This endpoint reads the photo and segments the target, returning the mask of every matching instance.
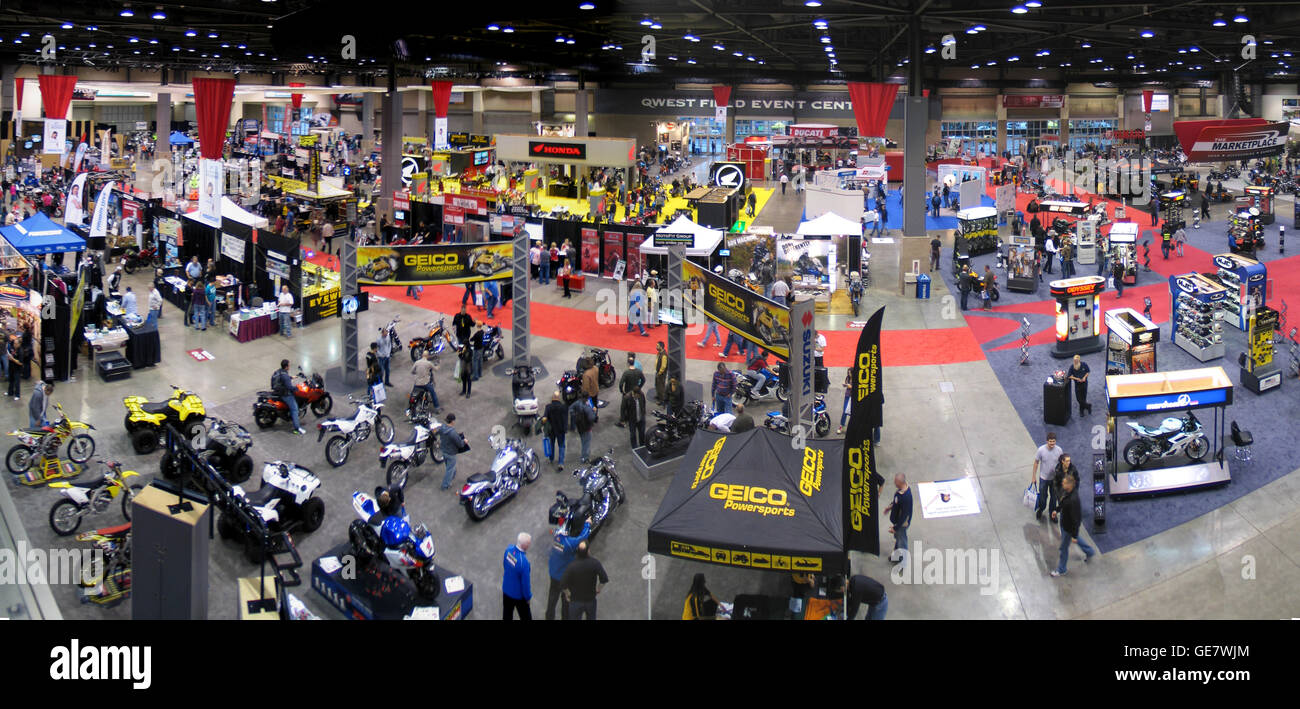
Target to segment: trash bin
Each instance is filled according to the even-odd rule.
[[[918,274],[916,281],[916,299],[929,299],[931,290],[931,278],[926,274]]]

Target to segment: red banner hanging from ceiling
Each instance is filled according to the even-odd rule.
[[[222,157],[225,133],[228,126],[235,84],[235,80],[231,78],[194,78],[192,82],[200,142],[200,153],[203,158],[218,159]]]
[[[849,93],[860,137],[884,137],[886,125],[894,104],[899,85],[886,83],[847,82]]]
[[[291,98],[292,106],[294,110],[300,109],[302,104],[303,94],[301,93],[292,93]],[[292,88],[304,87],[306,83],[298,82],[292,82],[288,85]]]
[[[732,87],[728,86],[713,86],[712,90],[716,106],[725,107],[729,105]]]
[[[1147,114],[1151,114],[1154,93],[1153,90],[1142,90],[1143,112]]]
[[[17,111],[21,113],[25,82],[25,78],[15,78],[16,86],[16,103]]]
[[[433,80],[432,84],[433,100],[436,118],[446,118],[448,114],[448,109],[453,86],[454,82],[450,80]]]
[[[68,109],[78,77],[66,75],[39,75],[38,80],[42,96],[42,104],[47,118],[60,119],[66,119]]]

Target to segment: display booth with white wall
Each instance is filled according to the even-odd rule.
[[[864,195],[860,189],[844,189],[839,186],[838,178],[834,178],[835,185],[811,184],[806,187],[804,217],[808,219],[814,219],[828,213],[833,213],[850,220],[860,222],[863,214]]]

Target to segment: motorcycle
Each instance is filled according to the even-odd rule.
[[[1131,468],[1138,469],[1152,459],[1184,455],[1192,460],[1200,461],[1208,454],[1210,446],[1201,424],[1192,411],[1188,411],[1184,418],[1170,417],[1164,419],[1158,427],[1152,428],[1137,422],[1127,422],[1135,438],[1127,444],[1123,452],[1124,458]]]
[[[504,360],[505,355],[503,345],[503,337],[502,332],[499,326],[492,325],[487,327],[484,331],[485,339],[483,350],[485,358],[489,356],[495,355],[498,360]]]
[[[819,278],[823,273],[821,267],[816,260],[807,254],[802,254],[796,261],[794,265],[794,270],[797,275],[805,275]]]
[[[849,281],[849,296],[854,316],[859,314],[860,301],[863,293],[863,285],[861,277],[858,271],[851,271]]]
[[[35,461],[39,458],[38,453],[47,457],[56,457],[65,440],[68,441],[67,457],[75,463],[83,464],[90,460],[95,450],[95,440],[87,433],[73,433],[79,430],[95,430],[91,424],[70,420],[60,405],[56,403],[55,407],[59,414],[59,420],[51,426],[34,429],[18,429],[7,434],[18,438],[19,442],[10,448],[6,457],[6,465],[12,474],[21,475],[27,472]]]
[[[555,500],[548,512],[548,522],[553,525],[567,525],[570,519],[582,520],[590,518],[591,522],[590,536],[594,537],[607,521],[614,510],[626,501],[624,489],[616,473],[611,448],[608,453],[586,468],[575,468],[572,472],[583,490],[578,498],[571,498],[562,491],[557,490]]]
[[[733,404],[740,404],[749,405],[751,401],[763,401],[770,398],[784,402],[788,400],[789,394],[786,382],[789,380],[780,374],[764,370],[760,372],[733,370],[736,386],[732,396]],[[765,382],[760,382],[760,377],[765,378]]]
[[[557,386],[561,393],[563,403],[567,406],[583,396],[582,389],[581,375],[579,371],[575,370],[566,370],[557,381]]]
[[[104,472],[95,478],[78,483],[62,482],[51,482],[48,487],[59,489],[63,498],[54,503],[49,512],[49,523],[54,532],[61,536],[69,536],[76,532],[85,516],[105,512],[115,497],[122,496],[122,511],[127,521],[131,521],[131,505],[135,497],[145,486],[138,484],[127,486],[126,478],[139,475],[135,471],[123,471],[121,463],[114,461],[104,461]]]
[[[504,439],[500,437],[489,437],[493,447],[497,452],[489,472],[470,475],[459,494],[467,514],[472,521],[482,521],[500,504],[511,497],[526,483],[536,482],[540,469],[535,451],[530,447],[526,448],[519,439]]]
[[[412,338],[408,344],[411,361],[414,362],[423,357],[427,350],[432,349],[435,355],[439,355],[446,350],[449,345],[454,349],[458,349],[458,344],[444,325],[444,318],[440,318],[436,323],[424,323],[428,330],[427,336]]]
[[[822,438],[829,434],[831,421],[825,402],[825,395],[816,395],[813,410],[814,430],[816,437]],[[768,413],[764,422],[764,426],[781,433],[790,433],[790,427],[789,418],[782,412],[773,411]]]
[[[83,570],[79,595],[81,602],[111,607],[130,597],[131,583],[131,522],[120,525],[96,529],[79,534],[74,539],[79,542],[86,542],[103,554],[103,561],[88,573]]]
[[[157,249],[150,247],[137,250],[133,249],[127,251],[122,257],[120,262],[126,274],[133,274],[137,268],[161,268],[163,264],[162,256]]]
[[[616,370],[612,364],[608,350],[597,348],[592,348],[588,360],[590,365],[597,367],[598,377],[598,384],[600,388],[607,388],[615,383],[617,376]]]
[[[512,377],[511,381],[513,408],[517,419],[517,423],[527,434],[538,417],[540,412],[538,400],[534,393],[535,377],[541,373],[541,369],[536,367],[515,367],[506,370],[506,374]]]
[[[390,443],[384,446],[379,455],[379,465],[387,470],[386,477],[388,485],[404,488],[408,482],[410,469],[421,465],[427,456],[435,463],[445,462],[439,441],[439,434],[445,425],[431,417],[426,416],[412,418],[413,430],[407,440],[401,443]]]
[[[675,444],[692,437],[695,431],[707,420],[704,416],[704,404],[699,401],[693,401],[686,404],[680,413],[666,413],[652,410],[652,415],[660,421],[646,434],[646,446],[652,456],[659,457]]]
[[[404,570],[414,583],[419,594],[428,598],[436,598],[440,585],[433,561],[436,552],[432,536],[423,524],[412,528],[404,505],[398,514],[389,516],[380,511],[378,503],[373,497],[359,491],[352,494],[353,507],[359,519],[353,520],[349,526],[348,535],[353,554],[364,563],[382,557],[391,568]]]
[[[777,344],[784,345],[789,343],[789,332],[787,327],[780,322],[772,309],[760,303],[756,303],[751,317],[755,332],[769,345]]]
[[[325,391],[323,379],[320,374],[313,374],[309,377],[299,370],[298,375],[299,382],[295,386],[293,392],[300,410],[308,407],[317,418],[327,416],[332,407],[332,396]],[[291,414],[288,405],[272,391],[259,391],[257,400],[253,408],[254,420],[261,429],[272,428],[278,420],[291,421]]]
[[[390,339],[392,352],[398,352],[404,346],[397,330],[397,325],[400,320],[400,316],[394,316],[392,320],[386,325],[384,329]]]
[[[349,395],[348,400],[355,405],[356,409],[350,417],[329,419],[318,423],[318,443],[330,432],[335,433],[326,444],[326,460],[334,467],[340,467],[346,463],[353,445],[363,442],[368,439],[373,429],[380,443],[386,445],[391,443],[395,434],[394,424],[389,416],[382,414],[382,403],[375,403],[372,395],[359,402]]]

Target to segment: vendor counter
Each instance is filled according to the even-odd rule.
[[[278,332],[278,307],[273,301],[255,309],[244,308],[231,314],[229,321],[228,330],[235,339],[242,343],[270,335]]]

